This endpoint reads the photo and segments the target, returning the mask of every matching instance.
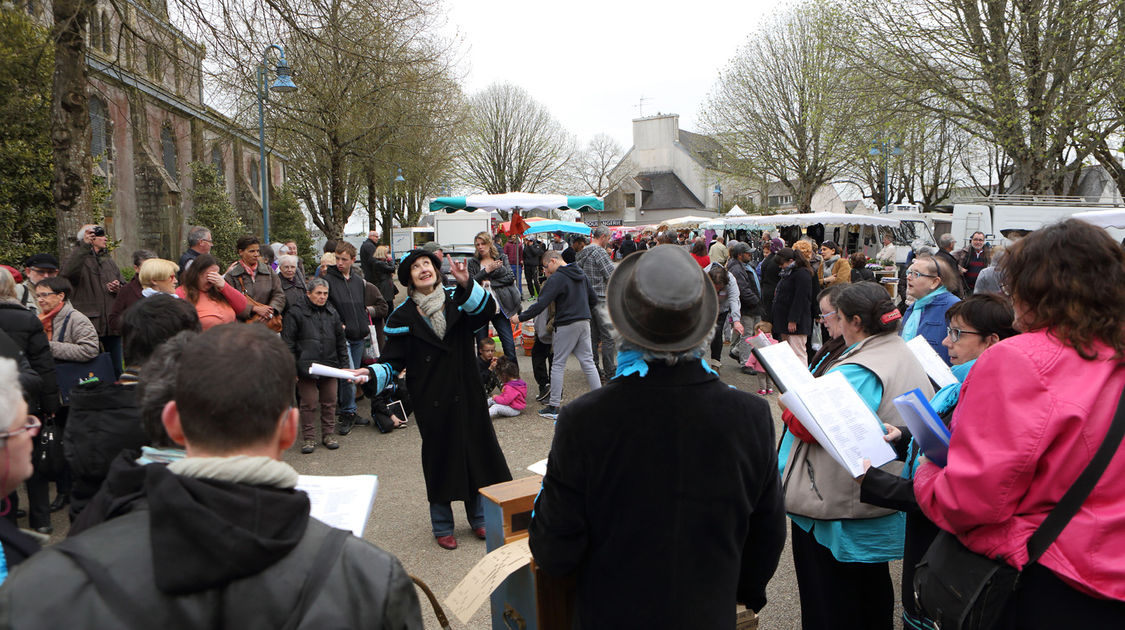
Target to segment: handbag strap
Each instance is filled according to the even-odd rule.
[[[1057,538],[1075,515],[1094,488],[1115,454],[1125,434],[1125,391],[1123,391],[1114,416],[1106,436],[1089,463],[1030,538],[1027,544],[1029,555],[1028,564],[1035,563]]]
[[[73,313],[68,313],[61,325],[59,330],[58,337],[59,342],[65,340],[65,332],[70,318]]]

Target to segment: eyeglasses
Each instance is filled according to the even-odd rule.
[[[200,239],[200,242],[205,242],[210,243],[214,242],[210,239]]]
[[[831,312],[822,313],[816,320],[822,322],[827,318],[836,315],[838,311],[829,311]]]
[[[915,270],[911,270],[906,273],[907,278],[916,279],[919,277],[937,278],[940,276],[936,275],[923,273]]]
[[[977,331],[964,330],[950,326],[947,329],[947,334],[953,342],[958,342],[963,334],[973,334],[981,336],[982,338],[986,338],[990,336],[990,334]]]
[[[5,439],[19,434],[25,432],[29,432],[32,436],[37,435],[42,425],[41,422],[36,416],[28,415],[26,424],[14,430],[5,432],[0,432],[0,439]]]
[[[37,292],[35,296],[37,300],[40,299],[45,299],[50,296],[59,294],[59,292],[51,292],[41,293]]]

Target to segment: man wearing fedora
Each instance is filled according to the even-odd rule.
[[[718,308],[716,292],[700,268],[683,248],[661,247],[623,259],[609,281],[606,304],[620,339],[618,378],[570,403],[559,415],[546,471],[530,525],[530,546],[536,562],[548,575],[576,577],[575,627],[735,628],[736,603],[758,611],[765,605],[765,586],[776,569],[785,539],[784,505],[778,475],[773,424],[768,404],[762,398],[728,387],[705,365]]]
[[[551,250],[544,253],[541,260],[541,265],[549,276],[542,286],[538,300],[524,311],[511,317],[513,325],[532,319],[553,302],[555,307],[549,401],[547,406],[539,411],[540,416],[550,419],[557,418],[561,404],[564,377],[567,358],[573,354],[579,363],[591,390],[601,387],[601,379],[593,359],[590,327],[591,311],[597,304],[597,297],[581,268],[576,265],[568,265],[558,251]]]

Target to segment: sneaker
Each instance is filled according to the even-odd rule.
[[[769,395],[771,395],[775,393],[773,389],[771,388],[767,388],[765,392]]]
[[[769,393],[767,389],[762,388],[757,390],[757,394],[763,396],[767,395]]]
[[[456,549],[458,545],[456,538],[452,535],[448,535],[446,536],[436,537],[436,541],[439,546],[445,549],[450,550]]]
[[[548,419],[557,420],[559,412],[559,408],[556,406],[548,405],[538,411],[538,415]]]
[[[753,368],[744,366],[740,368],[741,373],[746,375],[755,376],[759,374],[759,372]]]
[[[339,448],[339,444],[333,435],[327,435],[323,438],[322,442],[326,448],[330,450],[334,450]]]
[[[337,419],[337,433],[342,436],[346,436],[351,432],[356,415],[353,413],[341,413]]]
[[[549,397],[550,393],[550,388],[541,388],[537,396],[536,395],[536,400],[540,402],[546,402]]]
[[[300,450],[302,454],[310,454],[314,452],[315,448],[315,442],[312,440],[305,440],[302,445]]]
[[[353,422],[353,426],[367,426],[371,425],[372,421],[371,419],[362,416],[358,414],[355,414]]]

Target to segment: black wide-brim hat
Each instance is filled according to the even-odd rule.
[[[698,347],[715,326],[718,313],[718,301],[713,285],[696,261],[682,247],[663,245],[650,250],[634,252],[624,259],[611,276],[607,289],[607,305],[612,322],[624,339],[644,349],[662,352],[682,352]]]
[[[413,287],[410,270],[413,263],[419,258],[425,256],[430,258],[438,278],[438,285],[442,284],[442,265],[440,259],[433,253],[423,249],[414,249],[402,259],[398,266],[397,271],[398,280],[405,288],[410,289]]]

